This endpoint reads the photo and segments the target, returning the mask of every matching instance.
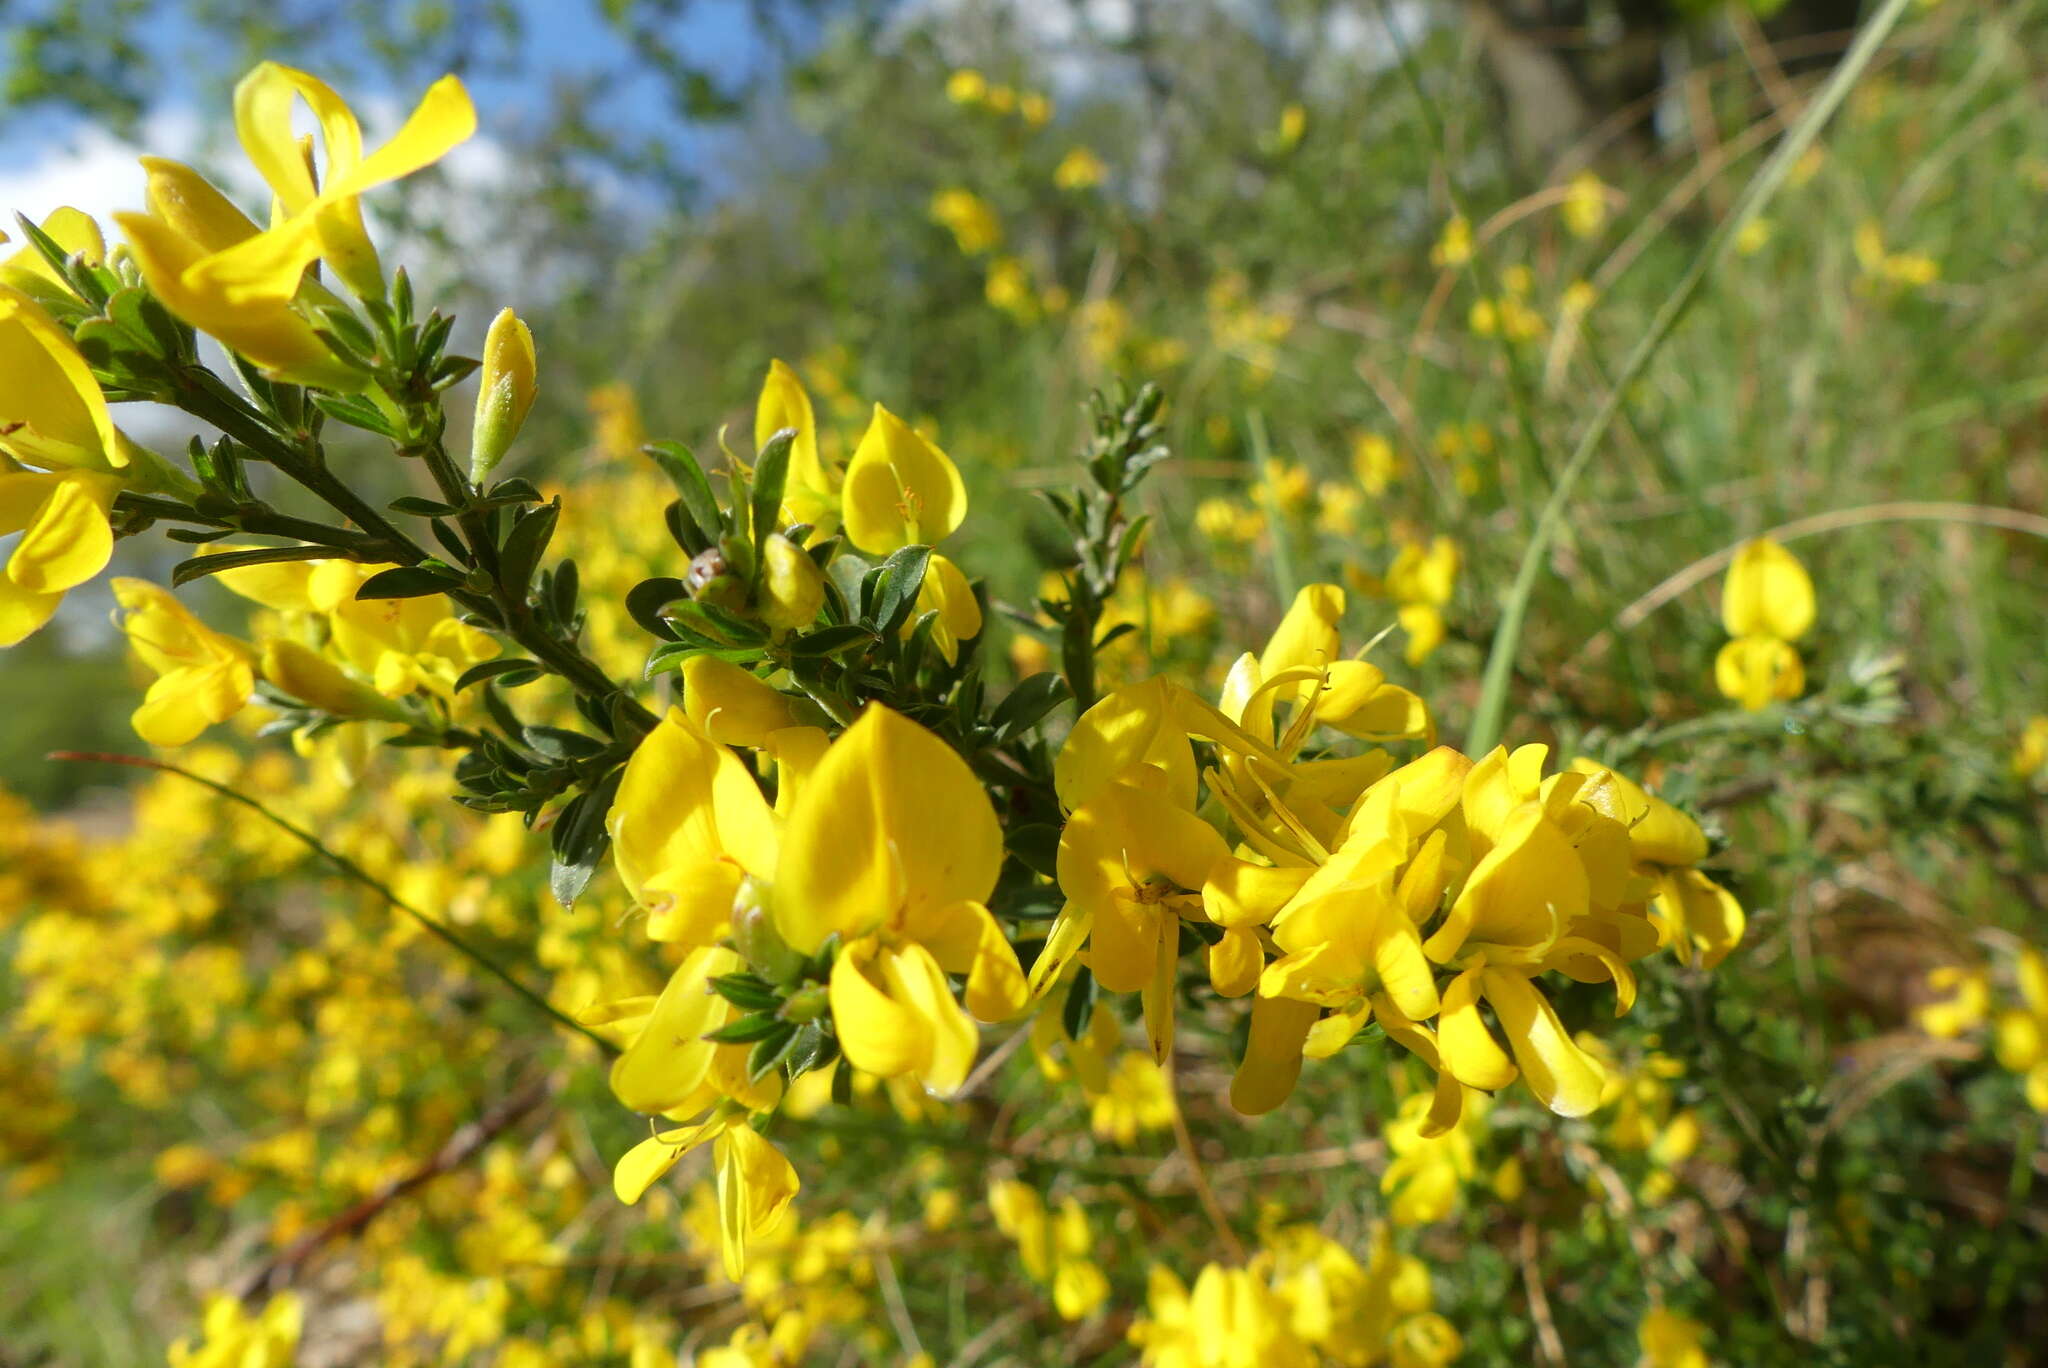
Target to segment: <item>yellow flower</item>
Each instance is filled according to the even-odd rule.
[[[842,495],[842,516],[847,535],[857,548],[875,554],[888,554],[908,545],[936,543],[956,529],[964,518],[968,499],[958,469],[944,452],[878,403],[870,424],[847,468]],[[934,642],[949,662],[956,658],[958,642],[979,635],[983,622],[981,609],[966,578],[950,560],[935,552],[929,560],[915,614],[938,612]]]
[[[846,473],[842,511],[847,534],[858,549],[882,556],[914,543],[935,543],[957,529],[966,514],[967,496],[958,469],[945,453],[880,404],[875,405],[870,425],[858,446]]]
[[[1123,1054],[1114,1067],[1105,1071],[1102,1090],[1091,1099],[1090,1128],[1096,1136],[1127,1147],[1134,1144],[1140,1131],[1161,1131],[1172,1127],[1177,1110],[1167,1072],[1143,1053],[1131,1052]],[[1096,1012],[1095,1019],[1114,1020],[1109,1013]]]
[[[99,574],[111,557],[113,537],[108,515],[122,482],[119,477],[83,471],[36,472],[0,467],[0,537],[20,533],[0,572],[0,646],[14,645],[48,622],[66,591]]]
[[[158,675],[131,721],[139,737],[153,745],[173,748],[193,740],[209,726],[229,719],[247,703],[255,685],[250,648],[203,625],[163,588],[138,579],[116,578],[111,582],[117,600],[126,614],[121,623],[137,656]]]
[[[724,1273],[737,1282],[745,1272],[749,1244],[777,1233],[798,1190],[800,1180],[787,1158],[748,1124],[743,1109],[723,1107],[708,1120],[695,1126],[657,1133],[620,1158],[614,1173],[614,1193],[627,1204],[636,1203],[648,1188],[686,1154],[708,1141],[712,1142]]]
[[[1731,562],[1723,588],[1722,619],[1727,633],[1732,637],[1765,636],[1788,642],[1797,641],[1811,629],[1815,615],[1814,585],[1800,561],[1783,546],[1767,537],[1744,543]]]
[[[1907,287],[1926,286],[1939,278],[1940,268],[1933,258],[1919,253],[1892,253],[1885,247],[1881,228],[1873,221],[1866,221],[1857,228],[1853,240],[1854,252],[1866,275],[1879,283]]]
[[[1717,655],[1715,665],[1716,686],[1724,696],[1739,702],[1746,711],[1758,711],[1775,701],[1797,699],[1804,692],[1806,681],[1802,662],[1796,650],[1783,640],[1768,636],[1743,637],[1726,643]]]
[[[1010,85],[992,84],[986,90],[984,98],[987,105],[993,112],[1000,114],[1010,113],[1016,108],[1018,99],[1017,93]]]
[[[946,98],[955,104],[970,105],[983,102],[988,90],[988,82],[980,71],[970,68],[960,68],[951,73],[945,85]]]
[[[1107,1300],[1111,1289],[1101,1269],[1089,1258],[1094,1243],[1084,1211],[1072,1197],[1063,1200],[1057,1212],[1049,1212],[1037,1190],[1016,1180],[998,1180],[990,1185],[989,1204],[999,1230],[1017,1243],[1025,1272],[1032,1281],[1052,1289],[1056,1312],[1067,1321],[1087,1318]]]
[[[960,187],[938,191],[931,200],[929,212],[932,218],[952,233],[960,252],[972,256],[988,252],[1000,244],[1003,238],[1002,226],[989,205],[971,191]]]
[[[1262,510],[1240,504],[1226,497],[1216,496],[1202,501],[1194,511],[1197,529],[1212,540],[1241,545],[1247,545],[1257,541],[1263,534],[1266,526],[1266,516]]]
[[[0,261],[0,283],[47,304],[66,301],[74,297],[70,286],[32,242]],[[67,256],[79,256],[88,268],[104,264],[105,242],[96,221],[76,208],[65,206],[57,208],[38,225]],[[7,240],[5,233],[0,233],[0,243]]]
[[[1424,1093],[1405,1098],[1396,1117],[1385,1125],[1384,1135],[1394,1157],[1380,1178],[1380,1193],[1389,1197],[1388,1216],[1398,1226],[1433,1224],[1453,1217],[1463,1206],[1463,1188],[1476,1174],[1475,1142],[1485,1134],[1485,1099],[1468,1095],[1458,1125],[1440,1133],[1432,1133],[1427,1119],[1434,1100]]]
[[[2029,1105],[2039,1112],[2048,1113],[2048,960],[2030,947],[2021,951],[2015,965],[2015,978],[2023,1005],[2002,1011],[1996,1021],[1995,1052],[2001,1066],[2024,1077],[2024,1092]]]
[[[1605,223],[1608,213],[1608,188],[1592,170],[1582,170],[1569,182],[1561,207],[1561,214],[1570,232],[1579,238],[1589,238],[1596,234]]]
[[[37,301],[11,284],[0,282],[0,455],[32,466],[108,472],[128,467],[133,448],[114,426],[104,394],[69,333]]]
[[[1431,263],[1441,269],[1461,265],[1471,260],[1474,246],[1471,224],[1463,215],[1455,215],[1447,221],[1440,237],[1430,253]]]
[[[1306,131],[1307,123],[1307,112],[1304,106],[1297,103],[1291,103],[1282,110],[1275,137],[1276,150],[1283,154],[1291,151],[1299,145]]]
[[[202,1324],[203,1341],[196,1347],[181,1338],[169,1351],[170,1368],[290,1368],[302,1331],[302,1312],[297,1295],[287,1292],[270,1299],[254,1318],[247,1314],[238,1298],[223,1294],[208,1298]]]
[[[534,400],[537,388],[537,362],[531,332],[509,307],[500,311],[486,333],[472,435],[471,479],[479,482],[496,466],[517,435]]]
[[[1086,189],[1101,184],[1106,177],[1107,168],[1098,156],[1086,146],[1076,146],[1068,151],[1053,172],[1053,183],[1058,189],[1070,191]]]
[[[1041,93],[1032,92],[1022,95],[1018,103],[1018,112],[1021,119],[1031,128],[1041,128],[1051,119],[1053,108],[1050,99]]]
[[[385,287],[376,254],[364,228],[358,196],[367,190],[401,178],[435,162],[475,133],[475,111],[461,82],[451,74],[434,83],[390,142],[366,156],[356,116],[331,88],[306,72],[264,61],[245,76],[235,90],[235,123],[244,151],[273,192],[284,218],[270,229],[231,246],[200,268],[199,275],[235,302],[290,298],[298,289],[301,273],[316,257],[325,259],[351,291],[364,298],[380,298]],[[323,182],[316,184],[314,169],[292,126],[294,100],[304,100],[320,129],[325,159]]]
[[[1638,1340],[1642,1353],[1641,1368],[1708,1368],[1709,1361],[1703,1346],[1706,1330],[1700,1323],[1662,1307],[1653,1307],[1638,1325]]]
[[[808,954],[836,932],[843,946],[831,976],[831,1005],[842,1048],[853,1064],[879,1076],[911,1075],[940,1096],[957,1090],[972,1062],[977,1040],[967,1012],[988,1021],[1014,1015],[1025,1003],[1023,975],[1013,951],[985,907],[1004,856],[1000,827],[981,784],[950,746],[890,710],[872,704],[805,778],[784,827],[773,893],[776,925],[790,945]],[[966,974],[966,1012],[954,1001],[945,974]]]
[[[1753,712],[1774,701],[1796,699],[1805,689],[1803,663],[1791,644],[1810,631],[1815,615],[1814,586],[1801,562],[1783,546],[1767,537],[1744,543],[1732,561],[1723,587],[1722,620],[1733,640],[1723,647],[1715,662],[1716,684],[1722,693]]]
[[[1738,231],[1734,240],[1734,247],[1739,256],[1751,256],[1768,244],[1774,231],[1772,221],[1758,216],[1749,220]]]
[[[1029,271],[1021,260],[1013,256],[1000,256],[990,260],[983,292],[988,303],[1024,323],[1034,322],[1038,314],[1038,301]]]
[[[1378,433],[1360,433],[1354,440],[1352,448],[1352,470],[1359,484],[1367,494],[1375,496],[1382,494],[1404,473],[1404,463],[1390,440]]]
[[[1114,782],[1073,811],[1061,836],[1057,859],[1058,880],[1070,906],[1061,919],[1086,930],[1089,965],[1098,983],[1109,992],[1141,992],[1153,1057],[1163,1062],[1171,1048],[1181,919],[1207,921],[1201,892],[1213,869],[1230,854],[1217,831],[1166,793],[1164,772],[1150,771],[1159,782]]]
[[[812,402],[793,369],[781,361],[772,359],[756,407],[754,438],[758,450],[778,431],[787,428],[796,432],[790,455],[784,503],[787,516],[794,522],[806,523],[828,532],[836,524],[839,472],[824,461],[820,452],[818,428]]]
[[[2014,750],[2009,767],[2014,777],[2025,781],[2048,768],[2048,715],[2036,715],[2028,721]]]
[[[210,268],[228,251],[259,236],[261,230],[194,170],[179,163],[154,157],[142,159],[148,174],[145,196],[149,212],[114,214],[150,292],[175,315],[278,378],[297,383],[347,390],[361,387],[361,376],[335,358],[308,322],[291,307],[292,294],[235,299],[217,282]]]
[[[1156,1264],[1149,1273],[1148,1314],[1134,1321],[1127,1335],[1141,1350],[1141,1362],[1149,1368],[1311,1368],[1316,1355],[1294,1330],[1289,1308],[1252,1269],[1205,1265],[1191,1292],[1168,1270]]]

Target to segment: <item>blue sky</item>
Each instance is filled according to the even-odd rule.
[[[9,223],[17,210],[38,218],[65,202],[102,217],[115,208],[139,207],[142,178],[134,159],[142,151],[196,158],[209,131],[216,137],[226,127],[227,109],[213,107],[219,92],[200,83],[219,73],[197,72],[173,80],[147,114],[142,132],[132,143],[48,109],[10,117],[0,135],[0,223]],[[551,85],[562,78],[614,77],[635,70],[633,56],[622,37],[603,20],[596,0],[519,0],[525,29],[512,74],[480,73],[469,82],[480,116],[478,145],[455,154],[488,175],[492,132],[526,125],[546,112]],[[728,86],[755,72],[770,58],[752,25],[745,0],[694,0],[676,38],[697,63],[717,71]],[[675,130],[654,79],[642,73],[638,79],[615,80],[602,108],[604,113],[643,133]],[[393,128],[419,92],[336,81],[364,119],[372,144]],[[156,43],[174,50],[192,47],[193,33],[181,18],[182,6],[167,4],[150,24]],[[708,152],[712,140],[683,131],[685,152]]]

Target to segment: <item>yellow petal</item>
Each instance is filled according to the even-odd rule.
[[[0,536],[20,528],[22,535],[5,564],[7,577],[30,593],[57,593],[87,581],[105,567],[111,557],[113,539],[108,513],[121,486],[119,478],[82,472],[67,472],[50,475],[30,473],[0,475]],[[28,505],[26,520],[16,516],[22,505]]]
[[[1309,1032],[1302,1046],[1301,1053],[1305,1058],[1320,1059],[1329,1058],[1340,1052],[1371,1018],[1370,1000],[1361,997],[1352,1004],[1317,1021]]]
[[[1278,998],[1260,997],[1254,1001],[1245,1056],[1233,1077],[1230,1093],[1231,1106],[1243,1115],[1261,1115],[1274,1109],[1291,1094],[1301,1071],[1303,1045],[1320,1012],[1316,1005]]]
[[[4,574],[0,574],[0,647],[15,645],[45,625],[54,614],[63,597],[63,591],[45,593],[25,590]]]
[[[837,1035],[848,1060],[856,1067],[883,1078],[916,1072],[928,1062],[932,1049],[926,1022],[909,1006],[894,999],[882,955],[887,953],[873,940],[862,940],[842,950],[832,969],[829,996]]]
[[[1002,832],[983,786],[959,755],[936,736],[882,705],[872,704],[834,744],[809,777],[787,821],[776,876],[775,914],[778,928],[793,947],[810,954],[834,931],[852,939],[894,917],[960,901],[985,902],[995,884],[1003,858]]]
[[[1084,908],[1069,901],[1063,905],[1030,971],[1028,985],[1032,998],[1040,997],[1059,981],[1069,963],[1088,938],[1092,928],[1093,916]]]
[[[1670,872],[1659,881],[1652,906],[1685,960],[1709,969],[1718,965],[1741,940],[1747,923],[1744,911],[1732,894],[1696,870],[1684,869]]]
[[[1204,912],[1217,925],[1232,927],[1269,924],[1316,872],[1313,866],[1272,867],[1228,857],[1215,863],[1202,888]]]
[[[1103,697],[1077,720],[1054,759],[1055,786],[1063,808],[1076,810],[1136,765],[1151,765],[1168,775],[1169,791],[1178,806],[1193,807],[1198,781],[1193,754],[1186,732],[1178,725],[1177,687],[1161,675],[1117,690]]]
[[[1767,636],[1783,642],[1797,641],[1811,628],[1816,613],[1813,583],[1799,560],[1780,544],[1766,537],[1743,544],[1731,562],[1723,588],[1722,617],[1724,626],[1730,637]]]
[[[708,739],[721,744],[761,748],[771,733],[798,724],[790,699],[737,665],[706,655],[690,656],[682,665],[683,705],[686,715]]]
[[[690,953],[675,970],[655,1004],[639,1037],[611,1066],[610,1086],[623,1105],[634,1111],[649,1114],[670,1113],[699,1090],[710,1067],[715,1045],[701,1037],[722,1025],[730,1014],[730,1005],[707,990],[710,976],[733,972],[743,966],[737,954],[722,948],[701,948]]]
[[[31,297],[8,285],[0,284],[0,453],[38,466],[111,470],[129,463],[99,385],[68,331]]]
[[[1207,962],[1212,985],[1218,994],[1227,998],[1241,997],[1257,987],[1265,964],[1263,948],[1256,934],[1244,928],[1227,930],[1223,937],[1207,949]]]
[[[1482,992],[1493,1007],[1530,1089],[1551,1111],[1564,1116],[1584,1116],[1598,1108],[1607,1076],[1598,1062],[1577,1045],[1563,1028],[1549,1002],[1525,976],[1508,970],[1487,969],[1482,972]]]
[[[935,552],[930,558],[912,620],[904,625],[906,634],[914,630],[916,617],[935,610],[939,615],[932,638],[947,663],[952,664],[957,658],[957,643],[979,636],[983,625],[983,614],[970,582],[954,563]]]
[[[771,361],[757,404],[753,440],[758,451],[776,432],[787,427],[796,433],[790,454],[790,481],[822,494],[830,492],[830,481],[819,455],[817,428],[812,402],[792,369],[779,359]]]
[[[1796,650],[1786,642],[1774,637],[1760,635],[1737,638],[1725,644],[1715,658],[1715,683],[1723,695],[1740,703],[1746,711],[1759,711],[1774,701],[1797,699],[1805,688],[1804,666]]]
[[[847,469],[842,502],[844,527],[856,547],[873,554],[886,554],[913,543],[934,544],[957,528],[966,512],[966,492],[957,468],[945,454],[879,403]]]
[[[204,255],[222,251],[258,234],[262,229],[198,172],[179,162],[145,155],[140,161],[148,175],[145,197],[150,212]]]
[[[667,1173],[685,1154],[716,1134],[730,1123],[726,1118],[712,1118],[696,1126],[663,1132],[639,1143],[618,1160],[614,1168],[614,1193],[620,1201],[629,1205],[636,1204],[650,1186]]]
[[[743,1122],[726,1128],[717,1138],[715,1154],[716,1181],[720,1218],[723,1265],[727,1278],[737,1282],[744,1274],[748,1242],[773,1231],[780,1223],[799,1188],[798,1176],[789,1161],[769,1142]]]
[[[1505,1087],[1516,1078],[1516,1067],[1494,1039],[1478,1010],[1482,971],[1471,970],[1456,977],[1443,993],[1441,1012],[1437,1020],[1437,1046],[1443,1069],[1464,1084],[1490,1092]]]

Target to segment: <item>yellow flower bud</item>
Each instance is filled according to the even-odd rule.
[[[760,607],[761,618],[777,634],[808,626],[817,616],[823,605],[825,592],[822,574],[810,555],[781,535],[775,533],[765,542]]]
[[[535,348],[529,328],[507,307],[494,320],[485,339],[481,385],[478,395],[472,441],[471,480],[480,481],[496,466],[517,436],[538,390]]]
[[[294,699],[331,714],[351,718],[385,717],[396,720],[404,716],[395,705],[365,684],[360,683],[322,655],[297,640],[282,638],[263,642],[259,668],[263,679]]]

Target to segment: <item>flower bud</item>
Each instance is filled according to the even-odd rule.
[[[509,307],[495,318],[485,339],[481,385],[478,395],[472,443],[471,479],[480,482],[497,464],[517,436],[534,399],[537,387],[537,363],[531,332]]]
[[[779,533],[766,539],[759,608],[762,619],[778,637],[789,631],[809,626],[823,607],[825,590],[822,572],[809,554]]]
[[[730,923],[732,944],[753,970],[770,983],[782,985],[794,983],[803,972],[804,960],[780,935],[768,910],[761,904],[758,882],[750,878],[743,882],[734,900]]]
[[[403,719],[404,714],[395,704],[355,679],[307,645],[286,637],[263,642],[260,664],[261,677],[283,693],[303,703],[338,717]]]

